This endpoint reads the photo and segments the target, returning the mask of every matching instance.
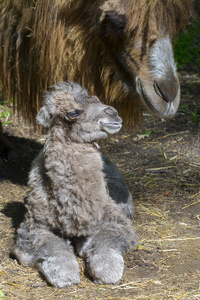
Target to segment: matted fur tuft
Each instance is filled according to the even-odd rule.
[[[35,123],[35,116],[41,106],[42,100],[42,91],[47,89],[51,85],[64,80],[71,80],[76,81],[86,87],[90,94],[95,94],[103,101],[117,108],[124,121],[138,123],[142,114],[142,105],[135,87],[135,80],[137,69],[141,68],[149,62],[142,57],[148,56],[150,44],[161,35],[169,33],[172,40],[184,27],[191,13],[191,0],[130,0],[86,0],[58,0],[54,1],[48,0],[27,1],[15,0],[0,0],[0,78],[2,82],[4,99],[17,99],[17,110],[31,123]],[[131,60],[136,62],[136,70],[132,70]],[[142,46],[138,51],[138,38]]]

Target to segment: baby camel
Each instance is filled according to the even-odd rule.
[[[94,142],[120,130],[122,121],[117,112],[113,107],[102,104],[96,96],[89,97],[86,90],[79,85],[72,82],[68,83],[62,82],[53,87],[52,91],[46,93],[44,105],[40,110],[37,116],[38,123],[50,129],[43,149],[33,163],[29,178],[29,184],[32,189],[28,196],[26,204],[27,211],[23,222],[17,232],[16,245],[11,253],[20,263],[38,268],[50,284],[60,288],[78,284],[80,280],[79,266],[74,253],[74,249],[82,257],[86,259],[86,267],[89,274],[97,284],[115,284],[122,278],[124,265],[123,253],[136,244],[136,238],[129,217],[133,210],[130,193],[124,193],[125,189],[124,183],[116,169],[95,147]],[[112,174],[117,174],[116,178],[118,190],[112,187]],[[119,200],[119,195],[125,195],[123,199]]]

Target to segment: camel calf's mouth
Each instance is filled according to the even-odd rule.
[[[117,117],[120,119],[119,122],[108,122],[104,120],[99,120],[98,122],[101,128],[108,133],[112,134],[116,133],[120,130],[122,126],[122,122],[120,117]]]

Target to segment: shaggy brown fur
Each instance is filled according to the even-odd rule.
[[[172,40],[184,27],[189,17],[191,9],[191,0],[107,0],[58,0],[54,1],[48,0],[0,0],[0,79],[3,85],[3,96],[8,99],[17,99],[17,110],[33,124],[35,116],[41,106],[41,93],[51,85],[62,80],[73,80],[85,86],[91,94],[95,94],[107,103],[115,106],[124,119],[130,121],[134,118],[137,123],[141,115],[141,108],[139,96],[136,92],[135,83],[135,78],[141,70],[148,73],[149,63],[148,56],[149,50],[155,41],[161,36],[163,31],[165,35],[169,33]],[[142,47],[137,47],[139,42]]]

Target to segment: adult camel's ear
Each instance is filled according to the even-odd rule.
[[[80,116],[83,112],[83,110],[80,110],[76,109],[71,111],[70,111],[65,114],[65,118],[70,122],[76,122],[79,118]]]

